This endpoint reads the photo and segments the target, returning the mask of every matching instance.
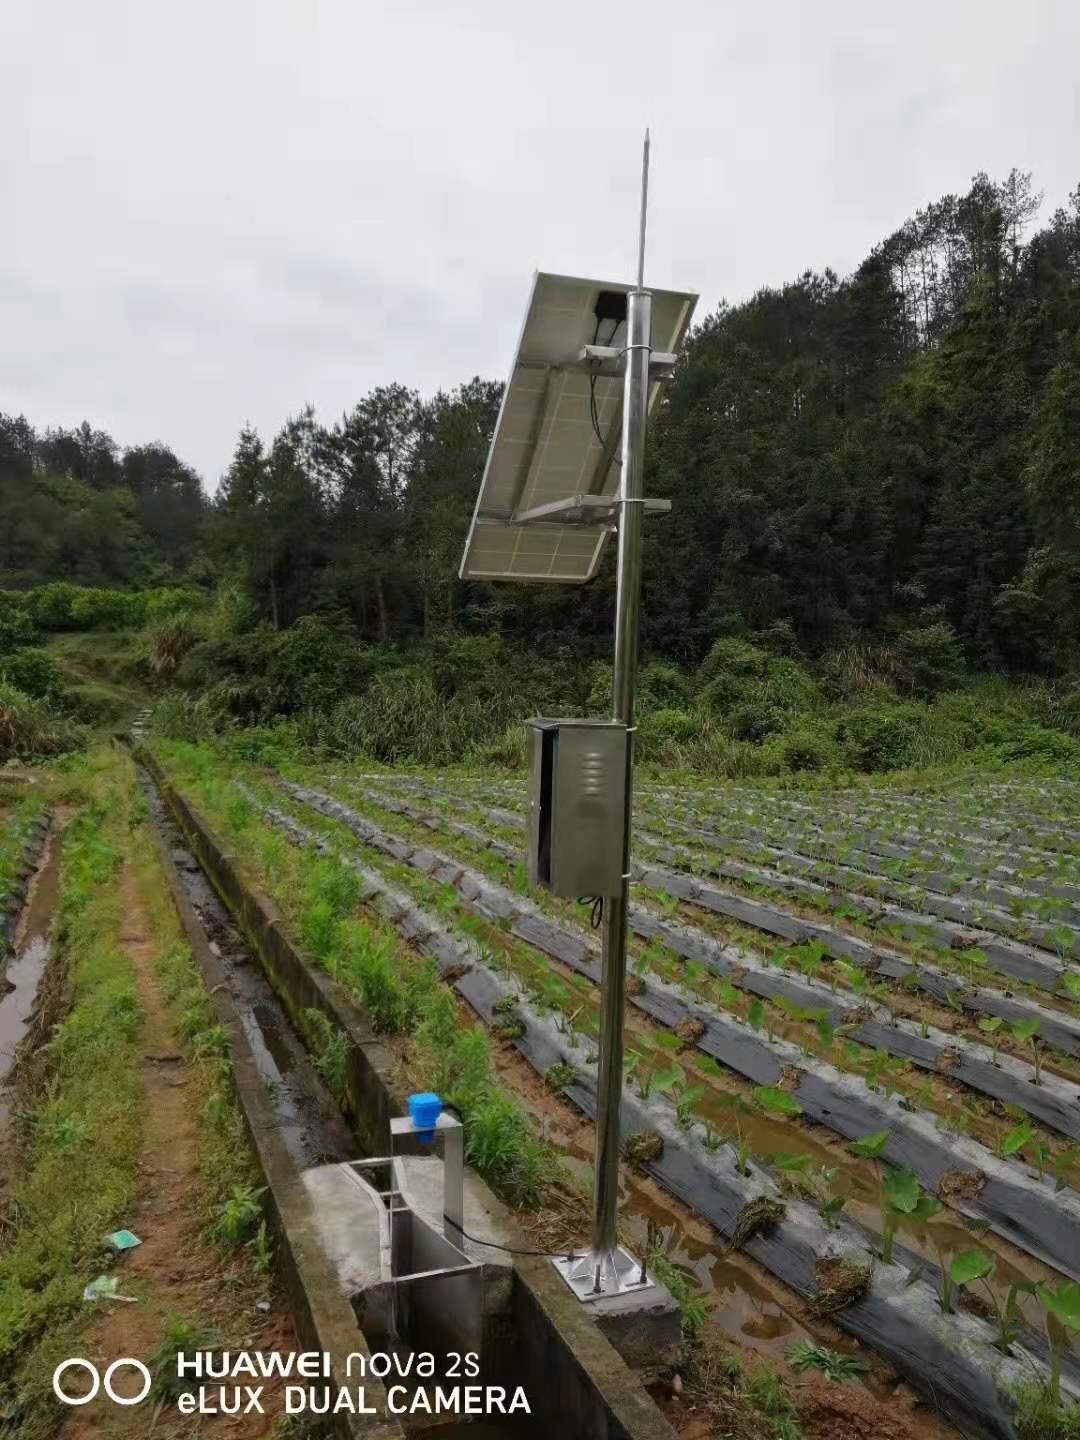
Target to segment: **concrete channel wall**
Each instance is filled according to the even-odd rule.
[[[564,1434],[599,1440],[674,1440],[674,1433],[616,1351],[550,1265],[542,1259],[515,1257],[509,1296],[499,1285],[488,1288],[502,1312],[485,1315],[485,1337],[495,1373],[487,1383],[522,1384],[539,1419],[558,1423]],[[275,902],[242,879],[238,863],[190,803],[176,791],[156,759],[140,744],[134,757],[149,773],[197,860],[243,931],[293,1024],[304,1035],[307,1010],[316,1010],[350,1038],[344,1105],[361,1147],[367,1154],[387,1153],[390,1117],[404,1112],[404,1097],[394,1076],[391,1052],[342,988],[307,962],[294,946]],[[157,843],[177,907],[220,1020],[233,1036],[237,1094],[282,1237],[290,1299],[304,1345],[336,1356],[339,1374],[344,1356],[368,1351],[320,1241],[310,1197],[274,1128],[274,1115],[232,1011],[224,977],[163,840]],[[384,1440],[404,1434],[397,1424],[339,1416],[340,1435]],[[484,1208],[505,1215],[501,1202],[473,1175],[471,1190],[482,1193]],[[369,1402],[383,1411],[382,1400],[367,1383]]]

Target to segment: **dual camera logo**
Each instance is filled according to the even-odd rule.
[[[149,1393],[152,1383],[151,1371],[140,1361],[133,1358],[121,1358],[111,1363],[102,1375],[94,1364],[83,1358],[74,1357],[64,1361],[53,1370],[52,1385],[54,1393],[61,1402],[70,1406],[82,1406],[93,1400],[103,1388],[109,1399],[120,1406],[133,1406],[142,1402]],[[114,1379],[119,1371],[132,1368],[142,1378],[142,1387],[136,1395],[123,1395],[114,1389]],[[82,1372],[89,1380],[89,1390],[80,1388],[79,1393],[71,1393],[62,1383],[71,1371]]]

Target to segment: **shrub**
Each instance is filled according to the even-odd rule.
[[[0,762],[13,758],[25,759],[60,753],[77,747],[84,738],[80,727],[55,711],[45,702],[28,696],[8,683],[0,681]]]
[[[296,722],[281,720],[270,726],[256,726],[228,733],[222,742],[222,749],[230,759],[278,768],[289,761],[296,758],[297,752],[303,748]]]
[[[143,594],[104,589],[85,588],[77,590],[70,602],[70,621],[63,627],[78,630],[117,629],[134,627],[142,623],[145,612],[145,598]]]
[[[213,705],[207,695],[196,698],[181,691],[173,691],[158,703],[153,711],[152,728],[156,733],[166,738],[196,743],[214,739],[231,723]]]
[[[739,679],[757,678],[764,675],[767,657],[764,651],[744,640],[733,637],[722,637],[715,641],[698,671],[698,681],[705,686],[721,676],[727,676]]]
[[[199,633],[197,623],[190,612],[178,611],[161,615],[149,621],[144,631],[144,641],[147,663],[154,674],[163,677],[173,677],[181,662],[198,641]]]
[[[929,713],[924,706],[913,704],[896,704],[849,710],[837,724],[836,738],[844,747],[853,766],[864,772],[885,771],[906,767],[916,762],[920,741],[928,729]]]
[[[288,714],[307,708],[328,710],[343,697],[356,693],[371,673],[371,662],[351,623],[345,618],[308,615],[269,639],[266,672],[273,712]]]
[[[525,724],[514,724],[509,727],[497,739],[486,746],[482,753],[482,758],[488,763],[502,766],[512,770],[524,769],[528,762],[529,754],[529,733]]]
[[[8,592],[0,597],[0,657],[4,657],[21,648],[33,643],[37,637],[30,615]]]
[[[786,715],[819,708],[823,701],[817,682],[802,665],[787,656],[772,654],[743,640],[725,637],[715,642],[698,672],[701,702],[716,715],[728,716],[743,706],[756,706],[763,715],[765,707]]]
[[[28,592],[27,605],[34,624],[41,629],[51,631],[71,629],[75,628],[72,617],[72,606],[80,592],[77,586],[64,582],[55,582]]]
[[[610,716],[612,699],[613,666],[607,661],[595,661],[590,670],[590,686],[587,701],[587,709],[590,714]]]
[[[732,711],[729,721],[731,732],[736,739],[759,743],[770,735],[780,732],[784,727],[784,713],[776,706],[760,702],[743,702]]]
[[[55,703],[60,699],[63,689],[62,676],[51,656],[43,649],[26,647],[0,659],[0,679],[32,698],[49,700]]]
[[[700,732],[701,720],[691,711],[675,709],[664,709],[643,715],[638,722],[637,743],[642,759],[662,758],[667,747],[685,744],[693,740]]]
[[[691,686],[687,677],[676,667],[670,664],[655,662],[644,667],[640,673],[638,692],[640,705],[643,710],[673,710],[684,709],[688,706],[691,696]]]
[[[795,771],[818,772],[827,768],[836,757],[835,750],[823,736],[807,731],[796,731],[784,736],[779,743],[778,752],[781,763],[786,770]]]
[[[950,624],[942,619],[933,623],[904,629],[898,635],[897,648],[911,688],[917,694],[926,697],[959,684],[965,675],[965,657],[958,637]]]

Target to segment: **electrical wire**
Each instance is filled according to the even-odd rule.
[[[574,1250],[554,1252],[512,1247],[490,1240],[484,1240],[474,1236],[448,1217],[444,1217],[445,1223],[449,1225],[464,1238],[475,1244],[501,1251],[509,1254],[526,1257],[572,1260],[584,1258],[584,1252],[579,1253]]]
[[[594,362],[589,379],[590,392],[589,397],[590,417],[594,433],[602,449],[606,448],[607,442],[600,428],[598,407],[596,400],[596,383],[598,376],[595,366],[598,362]],[[607,344],[612,345],[621,322],[615,318],[612,332],[608,339]],[[594,330],[592,344],[597,345],[601,321],[598,316]]]
[[[590,920],[591,928],[598,929],[602,921],[604,906],[604,896],[579,896],[578,903],[591,905]]]
[[[512,1247],[490,1240],[485,1240],[473,1235],[448,1217],[444,1216],[444,1222],[460,1234],[463,1238],[483,1247],[495,1249],[506,1253],[525,1257],[573,1260],[583,1257],[584,1251],[580,1256],[572,1247],[567,1251],[552,1252]],[[459,1107],[452,1102],[443,1100],[444,1109],[452,1110],[463,1123],[464,1118]]]

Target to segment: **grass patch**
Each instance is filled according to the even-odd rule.
[[[134,1198],[141,1134],[138,1056],[141,1016],[132,964],[120,945],[121,909],[118,876],[127,818],[124,791],[104,783],[117,763],[98,760],[72,764],[68,784],[83,791],[83,803],[62,837],[63,878],[58,931],[69,997],[68,1011],[49,1042],[47,1080],[16,1114],[21,1171],[8,1202],[6,1242],[0,1258],[0,1391],[26,1419],[14,1433],[27,1437],[40,1433],[37,1416],[47,1409],[48,1377],[57,1361],[70,1353],[80,1317],[82,1289],[100,1268],[103,1236],[123,1222]]]
[[[435,964],[405,945],[387,921],[359,907],[360,888],[356,872],[338,860],[300,850],[264,824],[252,804],[232,786],[229,764],[209,746],[180,742],[160,742],[155,746],[177,783],[189,792],[239,855],[256,882],[268,891],[284,913],[302,947],[333,977],[346,986],[377,1028],[388,1034],[411,1034],[410,1080],[438,1091],[462,1114],[468,1162],[512,1205],[536,1207],[548,1186],[566,1182],[552,1152],[533,1132],[527,1110],[503,1089],[492,1059],[491,1040],[481,1029],[463,1028],[456,998],[439,980]],[[332,1071],[338,1059],[325,1049],[329,1036],[307,1036],[317,1063],[321,1057]]]

